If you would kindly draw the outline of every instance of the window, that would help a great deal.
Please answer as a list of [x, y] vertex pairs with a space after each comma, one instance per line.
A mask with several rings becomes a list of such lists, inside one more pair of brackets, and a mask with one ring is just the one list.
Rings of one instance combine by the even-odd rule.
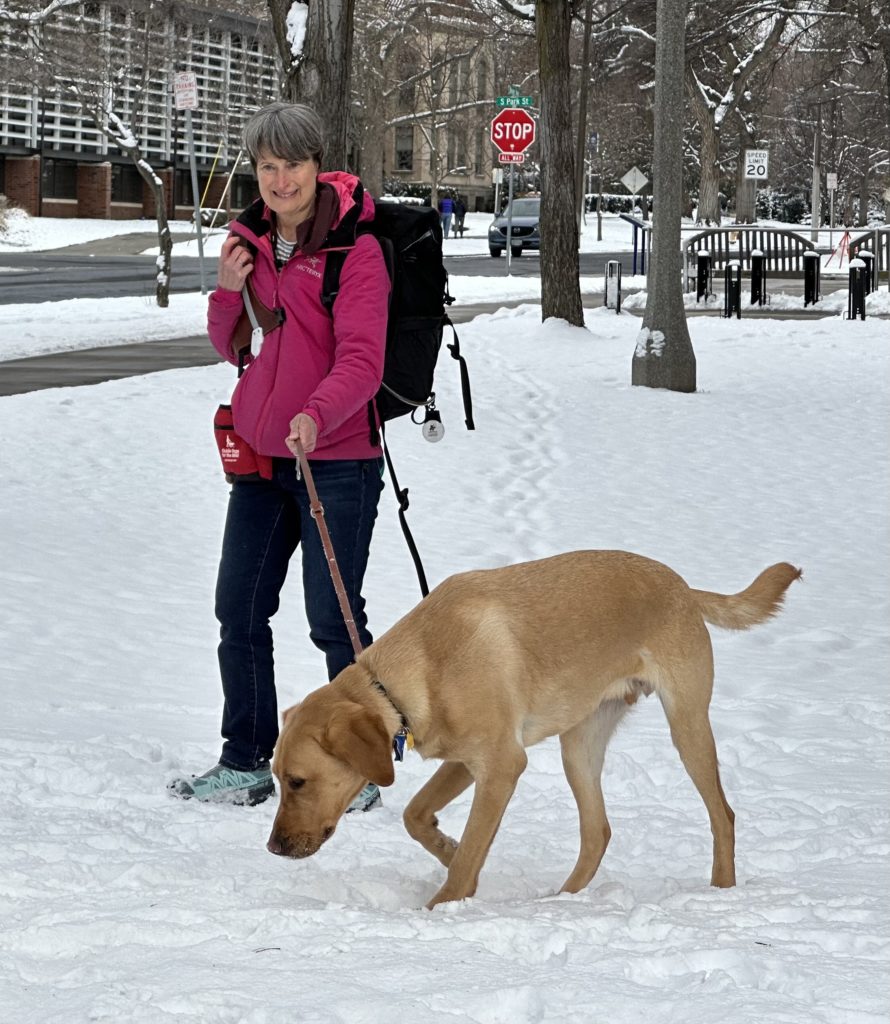
[[430, 72], [430, 83], [433, 105], [437, 105], [441, 95], [444, 83], [445, 69], [444, 65], [445, 57], [444, 53], [438, 48], [432, 56], [432, 66]]
[[469, 56], [464, 56], [457, 61], [455, 69], [455, 75], [453, 95], [455, 100], [459, 102], [465, 98], [470, 85], [470, 60]]
[[75, 161], [67, 161], [45, 158], [42, 162], [41, 174], [42, 196], [47, 199], [73, 199], [77, 197], [77, 167]]
[[401, 83], [399, 87], [399, 107], [401, 111], [406, 112], [414, 111], [416, 88], [416, 83], [413, 79], [406, 82]]
[[486, 162], [488, 153], [488, 142], [486, 132], [484, 128], [479, 128], [476, 134], [474, 168], [474, 174], [479, 175], [483, 173], [483, 168]]
[[111, 198], [113, 202], [141, 203], [143, 194], [143, 180], [135, 166], [124, 164], [113, 164], [112, 169]]
[[487, 97], [487, 89], [488, 67], [487, 61], [483, 58], [479, 62], [476, 69], [477, 79], [476, 88], [477, 98], [481, 99]]
[[257, 183], [253, 175], [241, 174], [236, 174], [232, 181], [231, 192], [231, 197], [232, 205], [237, 209], [245, 208], [251, 204], [258, 196], [258, 190]]
[[413, 126], [397, 126], [395, 134], [395, 169], [401, 171], [413, 171], [413, 157], [414, 151]]
[[447, 164], [446, 173], [466, 174], [469, 170], [467, 166], [466, 133], [465, 126], [457, 125], [449, 133], [447, 139]]

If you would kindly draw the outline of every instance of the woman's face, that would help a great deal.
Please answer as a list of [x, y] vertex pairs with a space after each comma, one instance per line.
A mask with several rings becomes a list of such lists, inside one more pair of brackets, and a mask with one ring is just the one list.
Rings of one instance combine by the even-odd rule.
[[295, 161], [278, 158], [263, 150], [258, 160], [256, 171], [260, 195], [270, 210], [276, 213], [281, 227], [292, 229], [313, 215], [314, 210], [316, 183], [320, 165], [313, 159]]

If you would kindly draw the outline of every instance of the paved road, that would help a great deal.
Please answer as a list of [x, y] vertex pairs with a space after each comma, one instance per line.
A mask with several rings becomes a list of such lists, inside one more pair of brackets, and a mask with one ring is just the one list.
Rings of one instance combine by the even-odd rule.
[[[148, 232], [97, 240], [47, 252], [25, 253], [0, 253], [0, 304], [36, 303], [76, 298], [88, 298], [154, 295], [155, 257], [136, 254], [157, 243], [156, 236]], [[480, 255], [446, 257], [445, 264], [451, 275], [502, 277], [506, 275], [506, 259], [495, 260], [488, 255], [484, 238], [479, 238]], [[197, 256], [177, 256], [173, 260], [171, 287], [172, 293], [194, 292], [200, 289], [200, 264]], [[607, 259], [624, 260], [623, 273], [631, 274], [631, 255], [624, 253], [581, 254], [582, 273], [586, 276], [602, 275]], [[511, 272], [514, 277], [535, 277], [539, 275], [539, 256], [527, 255], [512, 260]], [[216, 259], [208, 257], [204, 262], [207, 288], [215, 287]], [[176, 235], [177, 241], [184, 241], [188, 236]]]

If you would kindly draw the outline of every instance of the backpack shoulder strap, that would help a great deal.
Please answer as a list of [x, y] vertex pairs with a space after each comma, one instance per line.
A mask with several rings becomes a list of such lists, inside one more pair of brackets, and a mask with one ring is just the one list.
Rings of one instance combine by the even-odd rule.
[[[332, 315], [334, 303], [339, 292], [339, 286], [342, 269], [351, 249], [338, 249], [327, 252], [322, 284], [321, 301], [328, 313]], [[393, 283], [395, 261], [394, 248], [390, 239], [377, 235], [369, 225], [359, 224], [356, 233], [356, 237], [365, 234], [374, 235], [380, 245], [390, 282]]]

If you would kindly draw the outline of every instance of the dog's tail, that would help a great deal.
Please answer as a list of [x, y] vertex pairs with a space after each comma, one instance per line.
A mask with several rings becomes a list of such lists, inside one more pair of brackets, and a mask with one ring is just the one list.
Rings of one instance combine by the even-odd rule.
[[760, 573], [748, 588], [734, 595], [726, 595], [693, 589], [691, 591], [705, 620], [718, 627], [727, 629], [744, 630], [767, 620], [779, 611], [789, 584], [802, 577], [802, 570], [787, 563], [776, 563]]

